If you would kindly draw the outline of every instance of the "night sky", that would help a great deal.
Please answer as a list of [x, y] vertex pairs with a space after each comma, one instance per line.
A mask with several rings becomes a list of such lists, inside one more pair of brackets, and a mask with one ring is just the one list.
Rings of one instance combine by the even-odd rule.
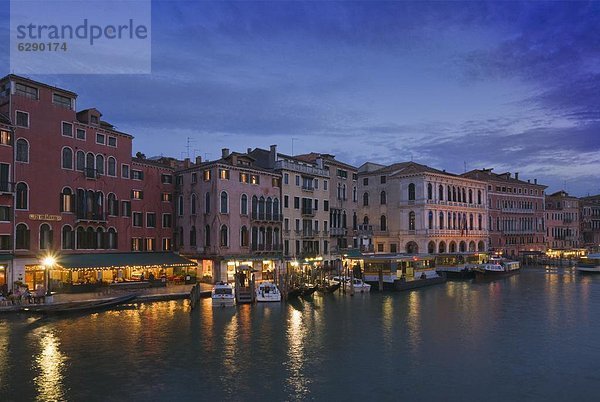
[[[291, 153], [294, 140], [294, 153], [319, 152], [335, 154], [338, 159], [358, 165], [364, 162], [390, 163], [411, 160], [457, 173], [476, 168], [494, 168], [494, 172], [520, 172], [520, 177], [549, 185], [548, 193], [563, 189], [577, 196], [600, 193], [600, 2], [563, 3], [557, 2], [438, 3], [376, 2], [245, 2], [227, 3], [169, 1], [152, 3], [152, 75], [80, 75], [34, 76], [30, 77], [78, 92], [78, 108], [97, 107], [112, 125], [135, 136], [134, 152], [185, 158], [187, 138], [191, 137], [190, 155], [217, 159], [223, 146], [237, 151], [278, 144], [280, 152]], [[0, 9], [0, 61], [2, 75], [9, 73], [8, 2], [2, 2]]]

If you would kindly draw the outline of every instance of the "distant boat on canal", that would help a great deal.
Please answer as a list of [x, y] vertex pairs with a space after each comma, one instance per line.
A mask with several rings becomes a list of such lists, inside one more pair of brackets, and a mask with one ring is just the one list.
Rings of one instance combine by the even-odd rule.
[[508, 276], [519, 273], [521, 268], [519, 261], [512, 261], [501, 258], [496, 258], [492, 257], [488, 262], [478, 265], [474, 268], [476, 280], [480, 280], [493, 279]]
[[224, 282], [219, 282], [214, 285], [211, 294], [212, 303], [213, 307], [218, 307], [233, 306], [235, 303], [235, 292], [233, 287], [231, 284]]
[[489, 255], [486, 253], [480, 253], [473, 252], [469, 253], [443, 254], [435, 256], [435, 262], [436, 272], [444, 275], [449, 279], [470, 279], [475, 278], [475, 273], [474, 268], [478, 265], [489, 259]]
[[587, 256], [579, 259], [576, 267], [577, 271], [581, 273], [600, 273], [600, 254], [590, 254]]
[[104, 310], [132, 301], [139, 295], [136, 294], [129, 294], [122, 296], [108, 299], [93, 301], [87, 301], [63, 303], [41, 305], [35, 306], [29, 306], [22, 309], [25, 311], [46, 314], [60, 314], [77, 313], [90, 312]]

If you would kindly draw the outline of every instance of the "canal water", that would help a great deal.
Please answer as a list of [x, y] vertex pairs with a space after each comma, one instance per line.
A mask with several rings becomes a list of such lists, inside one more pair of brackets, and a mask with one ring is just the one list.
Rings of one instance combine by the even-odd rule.
[[528, 268], [519, 275], [488, 283], [454, 282], [409, 292], [316, 296], [310, 301], [213, 309], [209, 300], [203, 300], [199, 308], [190, 312], [187, 300], [134, 305], [96, 314], [59, 318], [0, 316], [0, 401], [56, 401], [261, 400], [380, 400], [509, 401], [530, 400], [557, 401], [597, 401], [600, 390], [600, 276], [583, 276], [568, 268]]

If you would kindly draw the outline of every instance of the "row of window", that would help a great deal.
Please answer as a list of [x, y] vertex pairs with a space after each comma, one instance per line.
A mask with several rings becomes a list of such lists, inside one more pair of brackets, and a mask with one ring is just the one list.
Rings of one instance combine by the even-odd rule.
[[[527, 188], [516, 188], [500, 186], [496, 186], [495, 189], [496, 192], [500, 192], [518, 194], [522, 194], [526, 195], [528, 193]], [[536, 189], [529, 189], [529, 195], [538, 195], [538, 190]], [[490, 191], [491, 190], [491, 186], [489, 186]], [[540, 190], [540, 194], [541, 196], [541, 192]]]
[[[275, 228], [267, 227], [258, 227], [254, 226], [249, 230], [245, 225], [240, 228], [239, 235], [239, 247], [251, 247], [256, 250], [264, 250], [268, 251], [277, 249], [280, 242], [280, 229], [276, 227]], [[222, 224], [219, 230], [219, 247], [230, 247], [229, 228], [226, 224]], [[194, 247], [198, 245], [198, 232], [195, 226], [191, 226], [189, 234], [189, 246]], [[204, 247], [211, 247], [211, 225], [204, 226]], [[180, 226], [177, 238], [180, 246], [184, 246], [185, 242], [183, 228]]]
[[[112, 228], [107, 229], [87, 227], [78, 226], [75, 230], [69, 225], [64, 225], [61, 231], [61, 247], [63, 250], [78, 249], [118, 249], [116, 229]], [[15, 247], [18, 250], [26, 250], [30, 249], [30, 230], [26, 224], [21, 223], [16, 226]], [[54, 241], [53, 230], [49, 224], [43, 223], [39, 229], [39, 250], [47, 250], [53, 247]]]
[[[260, 175], [244, 172], [239, 172], [239, 182], [242, 183], [258, 185], [260, 184]], [[220, 168], [218, 170], [218, 177], [222, 180], [230, 180], [230, 169]], [[210, 181], [212, 176], [212, 171], [208, 169], [202, 172], [204, 182], [205, 181]], [[196, 172], [191, 172], [191, 183], [194, 184], [198, 182], [198, 177]], [[279, 178], [273, 178], [272, 185], [274, 187], [280, 187]], [[178, 175], [177, 180], [177, 184], [183, 184], [183, 177]]]
[[[39, 92], [38, 88], [34, 87], [21, 83], [15, 83], [15, 94], [26, 97], [30, 99], [39, 100]], [[73, 99], [69, 97], [57, 93], [53, 93], [52, 100], [53, 104], [70, 109], [73, 109]]]
[[[276, 217], [280, 216], [280, 206], [278, 198], [264, 197], [253, 196], [251, 200], [251, 208], [253, 215]], [[226, 191], [222, 191], [219, 200], [219, 213], [226, 214], [230, 212], [229, 200], [229, 196]], [[242, 194], [240, 198], [240, 214], [244, 215], [248, 215], [248, 195]], [[191, 215], [196, 215], [197, 211], [197, 198], [196, 194], [191, 194], [190, 199], [190, 211]], [[177, 212], [178, 216], [183, 216], [185, 211], [184, 204], [184, 195], [179, 195], [177, 205]], [[205, 192], [204, 213], [209, 214], [211, 211], [211, 192]]]
[[[440, 211], [437, 215], [432, 211], [429, 211], [428, 216], [428, 229], [435, 229], [464, 230], [483, 230], [483, 217], [480, 213], [477, 217], [477, 226], [474, 221], [475, 217], [474, 214], [469, 214], [467, 219], [467, 214], [463, 213], [449, 212], [445, 213]], [[408, 217], [408, 230], [416, 230], [416, 214], [414, 211], [410, 211]], [[386, 215], [380, 215], [380, 230], [384, 231], [388, 230], [387, 223], [387, 219]], [[369, 225], [369, 216], [364, 216], [363, 221], [363, 225]]]
[[[106, 145], [112, 147], [117, 147], [117, 137], [108, 135], [108, 137], [106, 134], [97, 132], [96, 135], [96, 144]], [[62, 122], [61, 128], [61, 132], [63, 136], [70, 137], [74, 137], [74, 127], [72, 123]], [[84, 140], [86, 139], [86, 131], [81, 128], [75, 128], [75, 135], [77, 139]]]

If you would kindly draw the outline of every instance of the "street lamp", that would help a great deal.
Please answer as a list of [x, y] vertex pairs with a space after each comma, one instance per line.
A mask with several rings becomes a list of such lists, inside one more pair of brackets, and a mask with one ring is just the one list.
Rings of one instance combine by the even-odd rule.
[[42, 264], [45, 268], [46, 291], [46, 296], [51, 296], [50, 287], [50, 278], [49, 273], [50, 269], [55, 265], [56, 259], [52, 256], [48, 256], [43, 259]]

